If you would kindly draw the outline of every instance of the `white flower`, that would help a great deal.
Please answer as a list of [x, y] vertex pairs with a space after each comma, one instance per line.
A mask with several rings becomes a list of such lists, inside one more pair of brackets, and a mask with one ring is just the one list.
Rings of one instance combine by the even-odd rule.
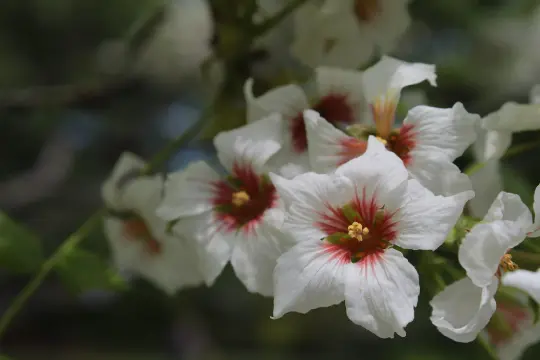
[[385, 53], [390, 52], [395, 46], [400, 37], [408, 27], [410, 22], [408, 11], [409, 0], [321, 0], [308, 2], [295, 12], [295, 38], [291, 50], [292, 54], [305, 64], [311, 67], [315, 67], [319, 65], [349, 68], [355, 68], [367, 62], [376, 50]]
[[498, 284], [498, 278], [506, 271], [516, 270], [516, 265], [508, 251], [522, 242], [532, 224], [532, 217], [530, 212], [517, 195], [501, 192], [488, 211], [482, 222], [475, 225], [463, 240], [458, 252], [458, 259], [468, 276], [447, 287], [430, 302], [433, 308], [432, 321], [442, 334], [458, 342], [469, 342], [474, 340], [478, 334], [488, 323], [496, 307], [494, 297]]
[[273, 113], [280, 113], [283, 119], [283, 129], [282, 150], [276, 159], [274, 164], [277, 169], [289, 163], [296, 165], [298, 169], [286, 175], [281, 168], [282, 175], [291, 177], [309, 170], [309, 163], [307, 155], [307, 138], [303, 115], [303, 111], [307, 109], [314, 109], [325, 115], [328, 121], [334, 125], [358, 123], [362, 120], [367, 109], [362, 87], [362, 76], [360, 72], [329, 68], [317, 68], [315, 72], [315, 93], [311, 100], [300, 86], [292, 84], [275, 88], [258, 97], [254, 96], [252, 90], [253, 82], [250, 78], [246, 83], [244, 89], [247, 105], [248, 122], [257, 121]]
[[533, 272], [525, 270], [518, 270], [506, 274], [502, 277], [501, 284], [507, 287], [521, 290], [521, 292], [505, 292], [506, 296], [497, 300], [497, 310], [494, 316], [496, 320], [489, 323], [483, 334], [491, 344], [495, 346], [495, 350], [501, 360], [515, 360], [519, 359], [525, 350], [530, 346], [540, 340], [540, 323], [534, 324], [534, 312], [530, 307], [527, 296], [530, 296], [536, 303], [540, 303], [540, 272]]
[[452, 163], [475, 139], [474, 127], [480, 116], [469, 114], [459, 102], [452, 109], [442, 109], [425, 106], [417, 106], [410, 110], [401, 128], [394, 128], [395, 112], [399, 100], [400, 92], [403, 87], [428, 79], [433, 86], [435, 82], [434, 67], [424, 64], [408, 64], [391, 58], [385, 57], [382, 61], [366, 71], [363, 78], [365, 93], [372, 109], [371, 124], [367, 121], [361, 126], [349, 130], [349, 135], [331, 126], [322, 115], [311, 111], [305, 113], [305, 117], [309, 147], [309, 157], [312, 168], [318, 172], [332, 171], [340, 165], [364, 153], [368, 135], [375, 135], [392, 151], [402, 159], [411, 175], [435, 193], [440, 194], [451, 193], [453, 188], [470, 187], [468, 178]]
[[527, 234], [528, 237], [536, 237], [540, 236], [540, 185], [535, 189], [534, 196], [533, 208], [535, 215], [534, 223], [532, 226], [529, 230]]
[[413, 320], [419, 292], [419, 278], [415, 269], [393, 245], [408, 249], [434, 250], [440, 246], [461, 213], [465, 202], [474, 195], [470, 191], [451, 197], [436, 196], [413, 179], [409, 181], [407, 171], [398, 157], [384, 148], [374, 137], [370, 137], [366, 154], [343, 165], [333, 174], [306, 173], [290, 180], [271, 174], [274, 183], [288, 210], [283, 232], [295, 240], [297, 244], [279, 258], [274, 273], [275, 290], [273, 318], [278, 318], [291, 311], [305, 313], [316, 308], [330, 306], [345, 301], [348, 318], [383, 338], [405, 335], [404, 327]]
[[161, 200], [161, 193], [163, 189], [163, 182], [160, 176], [139, 176], [139, 171], [144, 165], [144, 161], [129, 153], [124, 153], [116, 165], [112, 175], [103, 186], [103, 192], [104, 201], [111, 210], [123, 213], [118, 215], [110, 215], [105, 218], [105, 231], [109, 241], [116, 266], [121, 270], [134, 271], [149, 280], [169, 294], [173, 294], [180, 288], [199, 284], [205, 281], [193, 256], [195, 250], [186, 239], [167, 234], [165, 222], [156, 217], [155, 211]]
[[276, 235], [283, 215], [280, 206], [278, 195], [269, 177], [265, 175], [267, 161], [280, 150], [281, 117], [275, 114], [269, 117], [235, 130], [218, 134], [214, 140], [219, 159], [228, 172], [228, 177], [221, 176], [204, 162], [197, 162], [190, 165], [182, 172], [170, 174], [167, 181], [164, 200], [158, 211], [158, 215], [168, 221], [181, 219], [174, 227], [174, 232], [195, 239], [199, 250], [200, 262], [218, 274], [230, 260], [236, 274], [250, 292], [256, 292], [268, 296], [273, 294], [272, 272], [277, 258], [284, 250]]

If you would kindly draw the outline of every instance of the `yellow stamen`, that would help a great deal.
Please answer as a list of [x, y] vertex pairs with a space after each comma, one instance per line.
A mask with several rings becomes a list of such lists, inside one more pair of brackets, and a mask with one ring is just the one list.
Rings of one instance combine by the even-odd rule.
[[361, 224], [357, 222], [353, 222], [352, 224], [348, 226], [348, 235], [353, 238], [357, 239], [360, 242], [364, 240], [363, 237], [368, 235], [369, 233], [369, 229]]
[[382, 144], [386, 146], [388, 142], [385, 139], [378, 136], [376, 136], [376, 139], [382, 143]]
[[240, 191], [233, 193], [232, 198], [232, 203], [233, 205], [238, 207], [242, 206], [247, 203], [250, 199], [250, 198], [249, 194], [245, 191], [241, 190], [243, 191]]
[[512, 257], [510, 254], [505, 254], [502, 258], [500, 264], [500, 266], [504, 271], [509, 272], [514, 271], [518, 269], [518, 265], [517, 264], [513, 262]]

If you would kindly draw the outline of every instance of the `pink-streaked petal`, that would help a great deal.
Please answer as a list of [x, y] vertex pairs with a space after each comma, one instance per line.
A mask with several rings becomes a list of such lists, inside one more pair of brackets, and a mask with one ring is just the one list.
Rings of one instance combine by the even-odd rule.
[[306, 124], [309, 148], [308, 149], [311, 166], [315, 172], [326, 173], [334, 170], [340, 165], [364, 153], [367, 148], [367, 143], [356, 139], [347, 135], [329, 123], [316, 112], [311, 110], [304, 113], [304, 117]]
[[405, 336], [405, 326], [414, 319], [414, 308], [416, 307], [420, 290], [418, 272], [398, 250], [388, 249], [372, 261], [351, 264], [347, 269], [347, 274], [345, 288], [345, 298], [348, 317], [355, 323], [362, 326], [382, 338], [393, 338], [395, 334]]
[[279, 257], [274, 272], [274, 304], [273, 317], [278, 318], [289, 312], [305, 313], [316, 308], [332, 306], [341, 303], [344, 299], [345, 265], [338, 250], [332, 248], [317, 240], [301, 242]]
[[455, 341], [465, 343], [474, 341], [480, 332], [489, 322], [496, 308], [496, 303], [493, 297], [497, 291], [498, 283], [497, 278], [493, 277], [487, 287], [481, 287], [475, 286], [469, 278], [466, 277], [448, 286], [441, 292], [434, 297], [430, 303], [432, 310], [431, 321], [443, 335]]
[[292, 84], [279, 87], [273, 89], [257, 98], [253, 94], [253, 79], [248, 79], [244, 86], [244, 93], [247, 104], [247, 110], [248, 122], [252, 122], [257, 121], [266, 117], [273, 113], [280, 113], [286, 121], [293, 118], [309, 107], [308, 101], [301, 87]]
[[465, 109], [461, 103], [456, 103], [452, 108], [446, 109], [437, 108], [426, 106], [418, 106], [410, 110], [403, 124], [412, 125], [414, 134], [415, 146], [411, 151], [411, 155], [417, 157], [414, 153], [418, 151], [426, 153], [439, 153], [445, 156], [446, 159], [451, 162], [461, 155], [476, 139], [475, 126], [480, 120], [480, 116], [475, 114], [469, 114]]
[[181, 217], [196, 215], [209, 211], [214, 207], [212, 200], [215, 195], [215, 191], [214, 184], [220, 180], [220, 176], [212, 168], [202, 161], [198, 161], [190, 164], [183, 170], [178, 172], [170, 173], [167, 178], [165, 185], [165, 194], [161, 204], [157, 210], [157, 215], [164, 220], [169, 221], [177, 219]]

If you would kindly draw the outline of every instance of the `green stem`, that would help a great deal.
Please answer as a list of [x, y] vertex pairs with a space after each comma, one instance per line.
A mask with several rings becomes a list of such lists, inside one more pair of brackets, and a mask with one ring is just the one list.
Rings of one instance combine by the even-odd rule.
[[[44, 280], [57, 264], [75, 248], [101, 223], [101, 219], [107, 212], [106, 208], [101, 208], [94, 213], [79, 229], [70, 235], [42, 265], [40, 269], [30, 281], [15, 298], [6, 311], [0, 319], [0, 338], [1, 338], [14, 318], [32, 295], [39, 287]], [[210, 111], [205, 111], [202, 117], [186, 131], [177, 138], [169, 143], [150, 160], [145, 168], [141, 171], [141, 175], [146, 175], [151, 173], [164, 165], [167, 160], [172, 156], [177, 149], [194, 138], [204, 127], [208, 122]]]
[[64, 242], [42, 265], [39, 271], [15, 298], [0, 320], [0, 337], [3, 335], [13, 319], [25, 304], [31, 296], [38, 288], [45, 278], [61, 259], [74, 248], [100, 224], [102, 216], [105, 214], [105, 209], [102, 208], [96, 212], [75, 232], [68, 237]]
[[488, 342], [487, 340], [479, 336], [477, 338], [477, 342], [481, 345], [488, 354], [490, 358], [490, 359], [497, 360], [499, 359], [498, 355], [497, 355], [492, 347]]
[[285, 6], [278, 12], [274, 15], [260, 24], [256, 25], [254, 33], [254, 37], [258, 37], [263, 35], [267, 32], [272, 29], [288, 16], [291, 13], [301, 6], [309, 0], [293, 0]]

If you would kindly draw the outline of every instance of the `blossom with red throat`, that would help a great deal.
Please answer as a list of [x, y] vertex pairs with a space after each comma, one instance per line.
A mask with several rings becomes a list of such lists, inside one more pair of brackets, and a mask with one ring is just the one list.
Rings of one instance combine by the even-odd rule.
[[283, 214], [280, 205], [280, 201], [274, 185], [266, 174], [267, 162], [280, 150], [282, 119], [277, 113], [266, 118], [235, 130], [219, 133], [213, 141], [220, 161], [227, 171], [227, 176], [221, 176], [204, 162], [191, 163], [185, 170], [168, 175], [164, 199], [157, 212], [158, 216], [167, 221], [179, 220], [172, 229], [174, 233], [182, 234], [192, 239], [198, 248], [198, 256], [202, 264], [210, 271], [219, 274], [229, 260], [236, 274], [249, 291], [268, 296], [273, 294], [272, 272], [277, 258], [283, 250], [284, 242], [279, 241], [277, 234]]
[[[283, 119], [282, 132], [282, 149], [271, 165], [285, 176], [290, 177], [309, 170], [309, 162], [307, 156], [308, 142], [303, 114], [306, 109], [313, 109], [324, 115], [328, 122], [335, 126], [348, 125], [361, 122], [368, 110], [362, 90], [362, 80], [360, 72], [332, 68], [320, 67], [315, 70], [315, 87], [314, 94], [307, 94], [301, 86], [291, 84], [275, 88], [256, 98], [252, 92], [253, 80], [249, 79], [244, 86], [244, 90], [247, 106], [248, 122], [257, 121], [273, 113], [280, 113]], [[281, 168], [289, 163], [293, 165]]]
[[530, 293], [536, 301], [540, 301], [540, 286], [532, 282], [525, 286], [520, 274], [517, 279], [511, 274], [519, 267], [513, 261], [509, 251], [520, 244], [526, 237], [528, 232], [532, 225], [532, 216], [530, 210], [521, 200], [519, 196], [511, 193], [501, 192], [497, 197], [481, 222], [477, 224], [467, 233], [460, 246], [458, 253], [459, 262], [466, 272], [466, 277], [450, 285], [433, 298], [431, 302], [433, 310], [431, 320], [442, 334], [458, 342], [472, 342], [488, 324], [496, 308], [495, 295], [502, 277], [502, 284], [519, 288]]
[[417, 106], [409, 111], [401, 127], [395, 127], [395, 113], [402, 88], [426, 80], [435, 85], [435, 69], [432, 65], [408, 63], [388, 57], [384, 57], [381, 61], [363, 73], [363, 92], [371, 110], [363, 124], [351, 126], [344, 132], [330, 125], [321, 113], [310, 111], [304, 113], [309, 145], [309, 158], [312, 169], [322, 173], [332, 171], [340, 165], [363, 154], [368, 136], [374, 135], [391, 151], [395, 153], [404, 163], [412, 176], [436, 194], [449, 194], [471, 187], [469, 180], [453, 163], [475, 139], [475, 126], [481, 117], [468, 113], [459, 102], [452, 109], [443, 109], [424, 106]]
[[147, 279], [166, 292], [172, 294], [184, 287], [197, 285], [204, 282], [211, 284], [213, 279], [205, 276], [199, 271], [196, 259], [196, 249], [183, 236], [174, 236], [167, 233], [166, 228], [167, 224], [156, 216], [155, 211], [161, 200], [161, 195], [163, 188], [163, 182], [160, 176], [139, 176], [140, 170], [146, 165], [141, 159], [129, 153], [124, 153], [117, 163], [110, 178], [103, 184], [102, 195], [107, 207], [111, 210], [111, 214], [105, 218], [105, 232], [109, 241], [116, 267], [122, 270], [136, 273]]
[[296, 245], [279, 257], [274, 273], [274, 317], [278, 318], [291, 311], [305, 313], [316, 308], [334, 305], [345, 301], [348, 317], [355, 323], [361, 325], [382, 338], [405, 335], [404, 327], [413, 319], [419, 292], [419, 278], [415, 269], [395, 246], [408, 249], [434, 250], [440, 246], [462, 212], [464, 204], [475, 194], [468, 191], [449, 197], [437, 196], [409, 177], [403, 163], [395, 154], [386, 150], [382, 143], [373, 136], [368, 139], [367, 151], [361, 156], [341, 166], [332, 174], [305, 173], [290, 180], [274, 174], [270, 175], [287, 211], [283, 229], [283, 237], [295, 239]]
[[368, 62], [377, 49], [382, 53], [389, 53], [395, 46], [400, 37], [409, 26], [410, 20], [408, 9], [409, 0], [319, 0], [306, 2], [294, 15], [294, 41], [291, 47], [291, 53], [301, 62], [311, 67], [322, 66], [333, 66], [345, 68], [356, 68]]

